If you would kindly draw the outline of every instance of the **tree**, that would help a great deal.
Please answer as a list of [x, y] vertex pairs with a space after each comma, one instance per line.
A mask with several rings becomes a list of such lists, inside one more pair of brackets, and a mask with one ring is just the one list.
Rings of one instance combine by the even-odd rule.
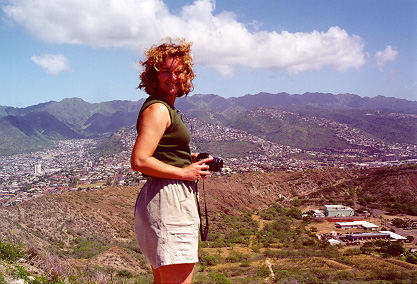
[[390, 244], [387, 249], [387, 253], [390, 255], [394, 256], [398, 256], [404, 253], [405, 251], [404, 247], [403, 247], [402, 243], [394, 242], [395, 243], [390, 243]]
[[316, 227], [312, 226], [310, 228], [311, 233], [312, 232], [318, 232], [318, 229]]
[[295, 219], [299, 219], [298, 220], [302, 219], [302, 213], [300, 209], [296, 207], [292, 207], [287, 213], [286, 215]]
[[371, 242], [366, 242], [360, 247], [360, 251], [364, 254], [371, 254], [374, 250], [374, 244]]
[[392, 225], [398, 228], [406, 227], [408, 224], [408, 222], [402, 219], [398, 218], [394, 218], [391, 223], [392, 223]]
[[301, 200], [297, 198], [295, 200], [294, 198], [291, 202], [293, 206], [298, 207], [302, 205], [302, 200]]
[[404, 253], [405, 252], [405, 248], [403, 247], [402, 243], [387, 241], [384, 241], [376, 243], [376, 245], [380, 246], [379, 252], [380, 252], [389, 256], [398, 256]]
[[417, 264], [417, 257], [412, 254], [408, 254], [410, 255], [407, 255], [406, 261], [413, 264]]
[[347, 206], [351, 207], [354, 206], [355, 202], [354, 204], [354, 200], [347, 200], [346, 202]]

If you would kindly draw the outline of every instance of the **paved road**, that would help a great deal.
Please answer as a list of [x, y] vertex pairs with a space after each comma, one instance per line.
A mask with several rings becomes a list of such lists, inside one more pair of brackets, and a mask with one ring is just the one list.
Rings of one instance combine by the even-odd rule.
[[[394, 229], [395, 233], [405, 237], [409, 236], [413, 236], [414, 238], [413, 244], [417, 246], [417, 231], [416, 229], [412, 230], [404, 230], [391, 225], [391, 223], [387, 221], [383, 223], [383, 227], [384, 226], [389, 229]], [[373, 209], [372, 212], [371, 223], [372, 219], [380, 221], [380, 216], [382, 215], [385, 220], [387, 219], [385, 214], [386, 212], [381, 210]], [[399, 218], [403, 219], [411, 216], [392, 216], [391, 220], [392, 219], [395, 218]], [[411, 245], [412, 244], [408, 244], [405, 246], [410, 247]], [[412, 215], [413, 219], [417, 219], [414, 215], [413, 217]]]

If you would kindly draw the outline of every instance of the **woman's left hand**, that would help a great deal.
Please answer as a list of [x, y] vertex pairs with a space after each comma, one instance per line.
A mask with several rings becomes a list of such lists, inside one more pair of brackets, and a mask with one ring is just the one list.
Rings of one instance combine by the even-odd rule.
[[[209, 156], [211, 157], [207, 158], [197, 161], [188, 166], [184, 168], [184, 179], [193, 181], [199, 179], [205, 179], [209, 174], [210, 176], [209, 166], [206, 164], [213, 160], [213, 157]], [[197, 158], [195, 157], [197, 156], [193, 157], [193, 160]]]

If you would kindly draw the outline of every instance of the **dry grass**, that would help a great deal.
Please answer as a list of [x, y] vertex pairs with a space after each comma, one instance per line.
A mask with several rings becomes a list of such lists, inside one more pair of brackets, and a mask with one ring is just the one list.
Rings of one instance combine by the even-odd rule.
[[[119, 186], [95, 191], [84, 192], [80, 191], [59, 195], [42, 196], [16, 206], [0, 209], [0, 237], [5, 239], [20, 240], [34, 244], [42, 250], [55, 252], [68, 267], [78, 267], [85, 269], [89, 266], [101, 266], [107, 271], [127, 270], [137, 274], [147, 273], [146, 262], [136, 251], [133, 229], [133, 211], [137, 193], [141, 188]], [[261, 210], [281, 198], [290, 201], [292, 197], [317, 191], [322, 186], [338, 185], [341, 181], [365, 176], [367, 172], [353, 171], [346, 171], [339, 169], [327, 169], [293, 173], [250, 173], [210, 179], [206, 181], [206, 193], [212, 232], [222, 226], [221, 214], [238, 216], [248, 210]], [[333, 259], [317, 257], [274, 259], [270, 259], [271, 264], [279, 270], [298, 271], [325, 270], [335, 273], [346, 271], [356, 271], [360, 275], [367, 275], [371, 271], [378, 271], [382, 269], [401, 271], [417, 271], [416, 267], [400, 261], [394, 261], [371, 256], [360, 255]], [[204, 248], [205, 252], [224, 260], [235, 251], [248, 257], [251, 264], [233, 263], [220, 263], [216, 266], [207, 269], [213, 271], [226, 272], [230, 279], [239, 279], [247, 275], [252, 277], [258, 268], [265, 265], [264, 249], [256, 250], [244, 245], [236, 245], [231, 248]], [[325, 222], [311, 224], [321, 233], [329, 233], [333, 232], [346, 233], [344, 229], [337, 229], [334, 223]], [[82, 261], [75, 256], [74, 251], [86, 241], [86, 246], [81, 248], [90, 250], [91, 256], [88, 260]], [[270, 221], [260, 220], [258, 215], [254, 215], [255, 220], [259, 221], [261, 228]], [[271, 249], [281, 248], [283, 244], [272, 244]], [[55, 268], [65, 274], [65, 266]], [[56, 260], [49, 263], [61, 263]], [[52, 254], [49, 259], [55, 259]], [[379, 218], [371, 221], [378, 222]], [[48, 266], [46, 260], [43, 265]]]

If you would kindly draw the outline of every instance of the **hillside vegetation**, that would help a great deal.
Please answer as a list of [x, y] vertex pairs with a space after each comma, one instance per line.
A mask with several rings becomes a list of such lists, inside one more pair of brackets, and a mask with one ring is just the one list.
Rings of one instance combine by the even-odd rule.
[[[338, 136], [334, 129], [324, 127], [311, 119], [326, 119], [331, 123], [339, 123], [364, 132], [366, 136], [374, 137], [386, 143], [400, 143], [417, 144], [417, 116], [417, 102], [384, 97], [364, 98], [351, 94], [340, 94], [306, 93], [301, 95], [259, 93], [258, 94], [226, 99], [216, 95], [196, 95], [179, 98], [176, 103], [176, 107], [185, 113], [187, 117], [197, 119], [203, 122], [232, 127], [277, 143], [305, 149], [330, 147], [338, 149], [352, 148], [350, 144]], [[0, 155], [27, 153], [38, 146], [49, 147], [55, 139], [63, 139], [107, 137], [123, 127], [130, 127], [136, 123], [137, 115], [144, 99], [136, 101], [114, 101], [91, 104], [78, 98], [70, 98], [57, 102], [53, 101], [25, 108], [0, 107], [0, 137], [7, 136], [12, 143], [2, 143], [0, 149]], [[255, 117], [256, 109], [272, 109], [281, 112], [281, 117]]]
[[[333, 168], [317, 169], [299, 172], [248, 173], [214, 177], [199, 183], [201, 195], [206, 197], [210, 222], [209, 241], [200, 243], [200, 262], [195, 272], [194, 283], [331, 283], [415, 283], [417, 279], [417, 261], [402, 248], [393, 247], [391, 243], [379, 243], [372, 247], [343, 248], [332, 246], [315, 238], [315, 227], [321, 225], [310, 219], [302, 219], [301, 213], [314, 205], [333, 203], [351, 204], [357, 209], [363, 208], [396, 209], [399, 214], [412, 209], [417, 203], [415, 194], [417, 187], [417, 165], [406, 165], [400, 167], [354, 170]], [[133, 208], [140, 186], [129, 187], [119, 186], [94, 191], [75, 191], [59, 195], [43, 195], [15, 206], [0, 208], [0, 231], [2, 251], [8, 252], [0, 258], [5, 263], [0, 270], [0, 280], [15, 278], [28, 279], [27, 283], [150, 283], [152, 276], [146, 261], [135, 243], [133, 229]], [[400, 202], [408, 207], [395, 206]], [[25, 261], [15, 262], [22, 257]]]

